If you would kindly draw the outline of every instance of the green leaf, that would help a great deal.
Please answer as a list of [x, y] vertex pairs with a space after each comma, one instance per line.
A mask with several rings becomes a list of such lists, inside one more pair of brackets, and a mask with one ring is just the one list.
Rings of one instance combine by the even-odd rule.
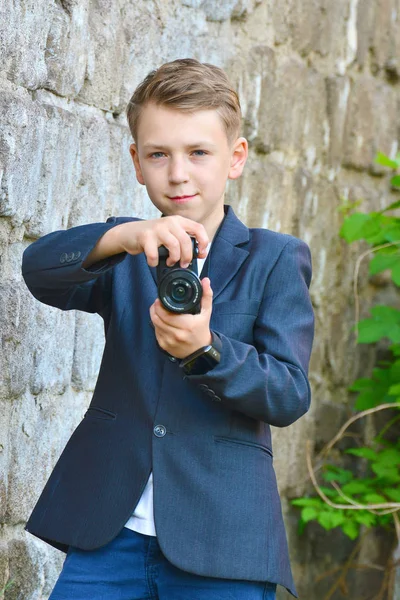
[[371, 275], [379, 273], [387, 269], [391, 269], [397, 265], [400, 265], [400, 254], [397, 252], [393, 254], [384, 254], [382, 253], [376, 254], [374, 258], [370, 261], [369, 266], [369, 271]]
[[382, 213], [386, 212], [387, 211], [395, 209], [400, 207], [400, 200], [399, 200], [387, 206], [387, 207], [380, 211]]
[[378, 457], [377, 456], [376, 452], [370, 448], [366, 447], [361, 447], [363, 448], [352, 448], [345, 450], [345, 453], [350, 454], [361, 457], [366, 458], [370, 460], [374, 460]]
[[307, 522], [316, 518], [318, 514], [318, 512], [315, 508], [311, 507], [304, 507], [301, 513], [301, 517], [304, 522], [307, 523]]
[[388, 391], [388, 394], [394, 396], [400, 395], [400, 382], [399, 384], [391, 385]]
[[374, 162], [377, 164], [388, 167], [392, 169], [397, 169], [399, 165], [398, 164], [396, 160], [393, 160], [384, 154], [380, 152], [379, 151], [375, 157]]
[[377, 305], [371, 308], [371, 313], [375, 319], [388, 324], [396, 324], [400, 322], [400, 310], [397, 309], [390, 306], [382, 305]]
[[324, 529], [329, 530], [334, 528], [338, 526], [344, 522], [344, 518], [343, 511], [335, 510], [330, 511], [322, 511], [318, 514], [317, 519], [319, 523]]
[[360, 378], [356, 380], [355, 380], [352, 385], [348, 387], [349, 392], [350, 391], [360, 391], [366, 389], [370, 389], [372, 384], [372, 380], [368, 378]]
[[371, 527], [376, 524], [377, 520], [376, 515], [375, 515], [369, 511], [360, 510], [356, 510], [354, 515], [354, 520], [358, 523], [365, 525], [368, 527]]
[[343, 469], [332, 465], [325, 465], [325, 472], [322, 473], [322, 477], [327, 481], [336, 481], [341, 484], [344, 484], [350, 481], [353, 477], [352, 471]]
[[306, 523], [300, 518], [298, 521], [298, 535], [301, 536], [304, 532], [306, 525]]
[[342, 490], [346, 495], [361, 494], [369, 493], [371, 490], [370, 486], [362, 480], [354, 480], [342, 486]]
[[398, 502], [400, 503], [400, 489], [398, 488], [386, 488], [382, 490], [391, 501]]
[[[391, 338], [394, 341], [400, 341], [400, 327], [396, 325], [389, 329], [387, 322], [382, 322], [371, 319], [366, 319], [359, 322], [358, 327], [358, 337], [357, 342], [361, 344], [364, 343], [373, 343], [378, 341], [385, 337], [389, 337], [389, 332], [391, 328]], [[393, 339], [393, 334], [395, 334], [397, 339]], [[396, 332], [393, 332], [393, 328], [396, 328]]]
[[339, 235], [345, 239], [349, 243], [350, 243], [358, 239], [362, 239], [364, 234], [363, 233], [363, 229], [368, 221], [372, 220], [370, 214], [361, 213], [355, 213], [346, 218], [340, 230]]
[[396, 465], [400, 465], [400, 451], [395, 448], [389, 448], [381, 451], [377, 456], [377, 460], [382, 464], [390, 466]]
[[291, 504], [297, 506], [319, 507], [322, 505], [323, 501], [319, 497], [317, 498], [308, 498], [302, 497], [304, 498], [299, 498], [292, 500], [291, 499]]
[[324, 486], [320, 486], [321, 491], [328, 497], [333, 498], [337, 498], [337, 493], [334, 489]]
[[348, 519], [343, 523], [342, 528], [343, 532], [352, 540], [356, 539], [359, 533], [359, 525], [353, 520]]
[[378, 463], [373, 463], [371, 466], [372, 471], [380, 477], [393, 483], [396, 483], [400, 481], [399, 473], [396, 467], [384, 464]]
[[381, 305], [377, 305], [371, 308], [372, 317], [360, 321], [358, 325], [359, 331], [358, 343], [373, 343], [385, 337], [396, 343], [400, 342], [400, 311], [390, 306]]
[[394, 187], [399, 187], [400, 189], [400, 176], [397, 175], [392, 178], [391, 177], [390, 184]]
[[389, 348], [395, 357], [400, 357], [400, 344], [392, 344]]
[[[384, 237], [386, 242], [390, 242], [396, 244], [400, 239], [400, 226], [396, 224], [395, 225], [388, 228], [384, 230]], [[398, 219], [395, 220], [398, 221]]]
[[399, 263], [395, 265], [392, 269], [391, 275], [392, 279], [395, 284], [396, 285], [400, 287], [400, 261]]
[[385, 503], [387, 502], [386, 498], [376, 493], [369, 493], [371, 494], [366, 494], [363, 499], [364, 502], [370, 504], [376, 504]]

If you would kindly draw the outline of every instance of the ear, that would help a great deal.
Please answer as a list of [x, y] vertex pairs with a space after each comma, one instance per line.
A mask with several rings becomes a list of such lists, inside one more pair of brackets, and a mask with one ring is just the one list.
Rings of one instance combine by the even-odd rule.
[[136, 174], [137, 181], [141, 184], [145, 186], [145, 182], [143, 177], [139, 160], [139, 156], [137, 146], [134, 142], [133, 144], [131, 144], [129, 149], [133, 162]]
[[229, 179], [234, 179], [239, 178], [242, 173], [244, 167], [248, 156], [248, 144], [247, 140], [243, 137], [239, 137], [234, 143], [232, 149], [231, 159], [231, 163], [228, 176]]

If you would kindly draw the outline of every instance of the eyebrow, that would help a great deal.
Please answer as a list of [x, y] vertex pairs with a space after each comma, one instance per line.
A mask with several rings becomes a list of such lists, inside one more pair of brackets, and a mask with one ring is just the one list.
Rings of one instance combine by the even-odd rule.
[[[216, 148], [216, 146], [210, 142], [204, 141], [200, 141], [200, 142], [192, 144], [186, 146], [185, 149], [190, 150], [190, 149], [206, 147], [212, 148]], [[143, 145], [144, 150], [154, 149], [165, 150], [169, 150], [169, 148], [170, 147], [159, 144], [152, 143], [148, 143]]]

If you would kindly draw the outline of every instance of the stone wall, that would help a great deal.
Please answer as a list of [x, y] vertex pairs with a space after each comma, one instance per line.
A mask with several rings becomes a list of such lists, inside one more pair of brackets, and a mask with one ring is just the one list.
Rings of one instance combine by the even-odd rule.
[[[145, 0], [2, 0], [0, 7], [0, 313], [1, 324], [0, 385], [0, 590], [9, 577], [16, 582], [4, 595], [7, 600], [44, 600], [48, 596], [65, 556], [24, 531], [23, 526], [69, 436], [82, 417], [91, 398], [103, 346], [102, 320], [96, 315], [60, 311], [35, 301], [21, 278], [21, 254], [31, 241], [51, 231], [105, 219], [111, 215], [136, 215], [147, 218], [157, 215], [136, 181], [128, 151], [130, 139], [123, 111], [133, 89], [152, 68], [179, 57], [192, 57], [224, 67], [241, 94], [244, 132], [250, 143], [250, 157], [242, 178], [228, 185], [228, 200], [245, 223], [291, 233], [305, 240], [312, 249], [314, 274], [311, 291], [316, 314], [316, 337], [310, 372], [314, 403], [308, 414], [289, 428], [273, 430], [277, 474], [282, 495], [295, 577], [301, 598], [320, 600], [333, 578], [315, 584], [316, 577], [348, 556], [353, 544], [336, 531], [328, 535], [310, 525], [302, 539], [296, 533], [298, 513], [289, 507], [288, 499], [307, 490], [305, 443], [309, 437], [317, 448], [330, 439], [349, 411], [348, 386], [362, 367], [364, 374], [374, 361], [370, 351], [355, 349], [350, 327], [355, 318], [352, 297], [353, 270], [359, 247], [347, 245], [337, 237], [342, 219], [337, 209], [343, 199], [364, 199], [363, 210], [378, 209], [392, 200], [386, 171], [372, 163], [377, 149], [394, 156], [400, 139], [400, 0]], [[370, 303], [390, 289], [367, 279], [365, 266], [361, 274], [365, 314]], [[351, 600], [361, 600], [377, 581], [363, 571], [353, 578]], [[387, 542], [379, 540], [365, 552], [366, 559], [376, 563], [387, 551]], [[290, 596], [280, 589], [280, 600]]]

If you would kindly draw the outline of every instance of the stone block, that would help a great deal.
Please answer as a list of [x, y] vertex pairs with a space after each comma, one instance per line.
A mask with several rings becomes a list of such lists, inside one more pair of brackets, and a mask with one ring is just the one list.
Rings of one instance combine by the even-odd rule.
[[279, 429], [272, 427], [272, 443], [274, 454], [274, 463], [279, 491], [282, 496], [286, 496], [289, 490], [292, 496], [296, 494], [301, 495], [304, 491], [306, 483], [309, 479], [306, 461], [306, 440], [311, 441], [311, 451], [313, 447], [314, 428], [313, 407], [311, 412], [308, 413], [297, 422], [287, 427]]
[[51, 548], [43, 542], [24, 532], [16, 529], [8, 534], [11, 538], [8, 543], [9, 567], [10, 578], [15, 582], [5, 593], [5, 600], [38, 600], [43, 600], [48, 597], [62, 566], [65, 554]]
[[66, 221], [69, 209], [70, 197], [76, 184], [76, 177], [80, 124], [76, 117], [69, 112], [58, 108], [33, 102], [29, 95], [21, 89], [16, 89], [9, 85], [0, 97], [0, 112], [4, 118], [0, 138], [0, 145], [3, 149], [3, 175], [1, 184], [0, 207], [0, 215], [10, 217], [15, 227], [25, 223], [27, 232], [31, 237], [36, 237]]
[[64, 395], [58, 395], [47, 389], [37, 395], [33, 395], [28, 392], [22, 395], [13, 403], [10, 421], [10, 427], [13, 434], [10, 440], [9, 461], [9, 476], [7, 500], [7, 523], [16, 524], [27, 520], [49, 476], [75, 427], [79, 424], [90, 401], [90, 394], [80, 394], [69, 388]]
[[0, 98], [0, 110], [2, 125], [0, 132], [0, 143], [1, 155], [0, 170], [1, 174], [0, 209], [0, 216], [11, 217], [14, 225], [20, 225], [31, 217], [35, 212], [41, 175], [40, 170], [40, 165], [43, 155], [45, 139], [45, 112], [44, 108], [32, 102], [30, 95], [23, 89], [4, 81]]
[[47, 77], [47, 70], [45, 62], [45, 54], [46, 44], [55, 5], [45, 0], [21, 0], [17, 3], [12, 0], [2, 0], [0, 7], [0, 18], [1, 28], [0, 37], [1, 63], [0, 70], [5, 72], [8, 78], [17, 84], [29, 89], [35, 89], [45, 85]]
[[[10, 447], [10, 427], [11, 403], [8, 399], [4, 400], [0, 399], [0, 523], [5, 523], [6, 519], [6, 512], [8, 488], [9, 455]], [[0, 564], [0, 590], [1, 588], [1, 566]], [[2, 366], [0, 358], [0, 367]]]
[[309, 168], [314, 168], [316, 162], [320, 162], [328, 143], [327, 134], [328, 126], [326, 112], [326, 95], [323, 77], [315, 70], [307, 68], [303, 62], [294, 57], [288, 57], [278, 62], [274, 77], [270, 77], [268, 83], [261, 91], [259, 126], [260, 149], [283, 151], [288, 158], [292, 159], [301, 150], [301, 158]]
[[113, 184], [108, 205], [108, 212], [107, 216], [111, 215], [116, 216], [135, 216], [148, 219], [160, 216], [160, 212], [154, 206], [149, 198], [145, 187], [137, 182], [133, 164], [129, 151], [129, 146], [133, 141], [129, 132], [126, 127], [120, 126], [114, 126], [109, 129], [110, 137], [110, 155], [109, 160], [113, 162], [114, 167]]
[[79, 2], [55, 4], [47, 40], [45, 58], [47, 69], [47, 77], [46, 88], [60, 95], [72, 98], [78, 94], [83, 85], [85, 76], [90, 66], [88, 52], [90, 45], [90, 37], [88, 24], [89, 8], [89, 0], [79, 0]]
[[122, 83], [123, 66], [126, 60], [126, 47], [119, 3], [112, 0], [91, 0], [88, 21], [89, 36], [87, 40], [88, 64], [85, 81], [78, 95], [79, 101], [107, 111], [113, 112], [119, 105], [119, 95]]
[[326, 79], [327, 95], [327, 108], [329, 127], [329, 148], [327, 156], [328, 164], [337, 170], [341, 164], [343, 149], [343, 140], [347, 113], [348, 101], [350, 90], [350, 81], [348, 77], [337, 77], [333, 76]]
[[[122, 66], [123, 72], [121, 79], [120, 93], [118, 105], [114, 111], [118, 113], [125, 113], [127, 105], [135, 89], [148, 73], [162, 64], [161, 56], [165, 55], [161, 47], [163, 30], [167, 27], [167, 22], [161, 19], [160, 11], [166, 9], [151, 0], [145, 3], [127, 2], [122, 9], [124, 39], [127, 46], [125, 60]], [[145, 51], [139, 52], [145, 39], [146, 41]], [[137, 58], [140, 53], [140, 59]]]
[[[272, 48], [260, 44], [250, 49], [247, 59], [243, 63], [238, 74], [238, 92], [241, 104], [243, 121], [243, 134], [248, 140], [252, 147], [258, 148], [266, 153], [272, 149], [272, 142], [268, 143], [267, 136], [273, 130], [273, 115], [269, 109], [273, 101], [273, 97], [275, 92], [276, 56]], [[260, 132], [260, 120], [262, 120], [262, 129]]]
[[358, 64], [362, 67], [368, 64], [369, 57], [369, 53], [372, 43], [374, 25], [376, 0], [359, 0], [357, 14], [357, 48], [356, 59]]
[[400, 76], [400, 22], [399, 5], [398, 0], [378, 0], [372, 3], [374, 12], [372, 21], [369, 22], [370, 28], [369, 30], [371, 39], [371, 65], [374, 73], [382, 69], [386, 70], [390, 78], [395, 78], [397, 81]]
[[101, 359], [104, 347], [104, 331], [103, 320], [99, 315], [85, 314], [81, 311], [77, 311], [76, 316], [75, 339], [71, 381], [74, 389], [81, 390], [94, 390], [100, 366]]
[[[263, 227], [278, 231], [289, 233], [293, 231], [294, 216], [297, 209], [293, 203], [293, 195], [289, 193], [292, 186], [290, 171], [286, 170], [284, 165], [280, 164], [270, 157], [252, 156], [236, 188], [235, 193], [240, 200], [236, 202], [238, 216], [245, 222], [248, 227]], [[234, 199], [233, 189], [232, 195]]]
[[[319, 33], [321, 22], [321, 12], [320, 3], [315, 0], [291, 0], [286, 9], [287, 20], [290, 33], [290, 40], [294, 50], [303, 56], [311, 52], [317, 45], [319, 37]], [[281, 5], [277, 4], [281, 8]]]
[[1, 314], [5, 316], [2, 327], [3, 345], [3, 360], [4, 374], [0, 391], [1, 397], [15, 398], [29, 386], [33, 393], [37, 394], [44, 388], [51, 389], [56, 393], [62, 393], [70, 382], [74, 343], [74, 313], [47, 306], [34, 299], [24, 283], [10, 280], [2, 283], [0, 287], [0, 298]]
[[391, 156], [393, 148], [397, 148], [397, 137], [398, 103], [395, 90], [388, 84], [380, 82], [369, 76], [362, 76], [352, 82], [348, 104], [348, 109], [345, 126], [344, 139], [343, 166], [358, 169], [371, 169], [375, 172], [383, 172], [383, 168], [374, 165], [373, 160], [378, 150]]

